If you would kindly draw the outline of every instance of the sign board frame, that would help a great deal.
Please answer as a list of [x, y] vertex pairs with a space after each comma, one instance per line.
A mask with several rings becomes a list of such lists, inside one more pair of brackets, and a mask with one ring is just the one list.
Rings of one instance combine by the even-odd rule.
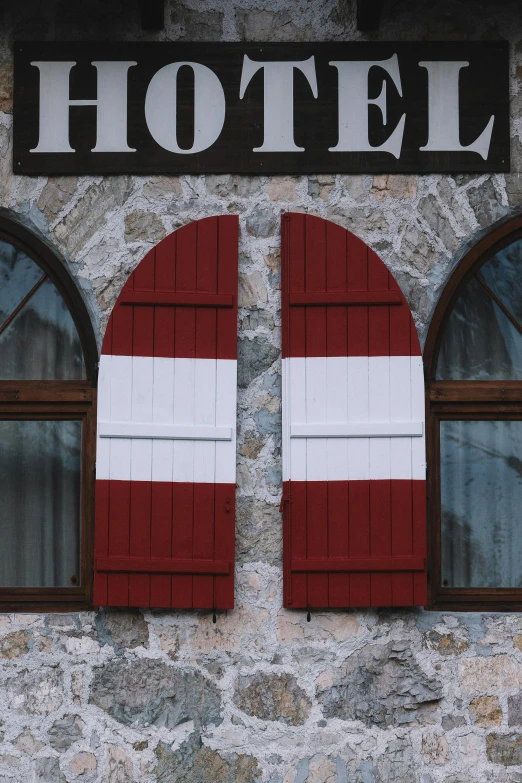
[[[134, 42], [15, 43], [14, 124], [13, 171], [22, 174], [193, 174], [224, 173], [255, 174], [509, 172], [509, 55], [507, 42], [422, 42], [220, 43]], [[44, 73], [33, 63], [70, 62], [68, 101], [79, 102], [68, 109], [70, 146], [74, 151], [34, 151], [40, 144], [40, 84]], [[92, 63], [134, 62], [125, 71], [128, 147], [136, 151], [92, 151], [97, 142], [99, 72]], [[195, 139], [194, 70], [190, 65], [180, 66], [166, 92], [167, 74], [153, 96], [149, 85], [159, 70], [173, 63], [199, 63], [215, 75], [219, 105], [221, 84], [225, 108], [222, 128], [215, 141], [203, 150], [189, 153]], [[494, 117], [486, 158], [470, 149], [428, 149], [431, 130], [429, 111], [441, 106], [456, 125], [457, 146], [471, 146]], [[151, 135], [145, 109], [147, 94], [150, 106], [155, 101], [156, 117], [177, 107], [175, 139], [182, 153], [166, 149]], [[297, 149], [254, 151], [266, 143], [267, 110], [272, 110], [272, 120], [286, 110], [286, 135]], [[439, 86], [427, 63], [453, 62], [454, 84], [453, 95], [445, 94], [449, 80], [439, 77]], [[347, 106], [346, 98], [353, 98], [353, 66], [331, 65], [332, 63], [360, 63], [363, 74], [356, 106]], [[397, 155], [379, 149], [399, 125], [404, 114], [404, 128]], [[331, 150], [341, 144], [339, 128], [347, 118], [348, 145], [363, 149]], [[267, 88], [268, 69], [258, 63], [287, 63]], [[220, 118], [215, 108], [208, 118], [219, 129]], [[355, 144], [353, 122], [364, 125]], [[160, 103], [162, 95], [173, 96], [176, 104]], [[289, 61], [302, 65], [313, 58], [306, 68], [288, 66]], [[366, 146], [360, 143], [367, 123]], [[342, 77], [340, 67], [352, 69]], [[293, 113], [293, 131], [287, 124]], [[346, 89], [340, 94], [342, 78]], [[446, 115], [440, 124], [447, 126]]]

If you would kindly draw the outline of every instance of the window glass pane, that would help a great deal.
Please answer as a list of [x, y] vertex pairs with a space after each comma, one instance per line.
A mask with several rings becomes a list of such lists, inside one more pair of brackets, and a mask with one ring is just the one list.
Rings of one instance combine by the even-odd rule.
[[522, 336], [477, 280], [473, 277], [463, 290], [447, 322], [440, 349], [436, 375], [436, 379], [469, 380], [522, 379]]
[[80, 499], [81, 421], [42, 421], [2, 420], [0, 427], [0, 587], [69, 587], [80, 580]]
[[522, 588], [522, 421], [442, 421], [440, 425], [441, 485], [442, 583], [444, 587], [465, 588]]
[[5, 330], [0, 336], [0, 380], [12, 379], [29, 380], [44, 379], [71, 380], [85, 378], [85, 369], [81, 345], [75, 325], [63, 298], [50, 279], [46, 279]]
[[5, 321], [42, 276], [44, 272], [39, 266], [22, 251], [9, 243], [0, 239], [0, 325]]
[[522, 324], [522, 240], [518, 240], [500, 251], [478, 270], [487, 284], [518, 321]]

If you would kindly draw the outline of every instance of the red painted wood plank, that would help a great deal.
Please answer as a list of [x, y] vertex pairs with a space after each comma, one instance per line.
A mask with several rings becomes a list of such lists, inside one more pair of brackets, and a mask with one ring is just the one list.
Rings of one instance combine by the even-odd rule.
[[[307, 487], [307, 482], [285, 482], [283, 486], [283, 494], [289, 501], [284, 516], [284, 524], [290, 525], [290, 548], [285, 551], [286, 565], [289, 570], [292, 556], [307, 558], [307, 541], [306, 537], [307, 511], [306, 503]], [[288, 607], [304, 608], [308, 605], [307, 574], [292, 574], [290, 588], [290, 593], [287, 597]]]
[[[95, 528], [95, 552], [97, 556], [104, 556], [108, 555], [109, 547], [109, 482], [105, 480], [97, 480], [96, 485]], [[93, 601], [94, 606], [102, 605], [106, 605], [108, 597], [107, 590], [107, 574], [98, 573], [95, 569], [94, 578]]]
[[[370, 557], [370, 481], [354, 481], [349, 483], [349, 513], [350, 557]], [[371, 603], [371, 586], [370, 573], [350, 574], [350, 605], [356, 607], [369, 607]]]
[[[173, 558], [180, 559], [193, 558], [193, 526], [194, 504], [194, 484], [180, 483], [173, 483], [173, 513], [172, 546], [171, 554]], [[193, 604], [192, 591], [192, 583], [193, 579], [191, 575], [183, 576], [172, 576], [172, 583], [171, 603], [173, 608], [192, 608]]]
[[[328, 290], [326, 303], [333, 303], [329, 300], [338, 297], [344, 299], [351, 294], [346, 293], [347, 281], [347, 234], [343, 228], [332, 223], [326, 223], [326, 246], [327, 286]], [[332, 307], [326, 307], [327, 351], [327, 356], [346, 356], [348, 347], [347, 342], [347, 308], [338, 306]], [[321, 298], [321, 294], [311, 295]]]
[[[413, 556], [412, 501], [412, 482], [408, 480], [395, 480], [391, 482], [392, 548], [392, 557]], [[392, 601], [394, 606], [409, 606], [413, 605], [414, 596], [413, 591], [413, 573], [392, 573]], [[423, 564], [419, 570], [425, 571], [424, 558], [419, 558]]]
[[[191, 223], [177, 231], [176, 278], [176, 292], [193, 292], [196, 288], [197, 240], [197, 223]], [[177, 308], [176, 317], [175, 344], [175, 356], [183, 358], [194, 358], [196, 354], [196, 309], [188, 307]]]
[[[229, 292], [237, 292], [238, 286], [238, 242], [239, 220], [237, 215], [227, 215], [218, 217], [217, 268], [217, 289], [220, 295]], [[232, 310], [219, 309], [217, 313], [217, 359], [237, 359], [237, 295], [235, 295]]]
[[324, 291], [300, 293], [292, 293], [289, 297], [289, 307], [302, 306], [308, 306], [312, 307], [319, 306], [362, 306], [366, 305], [379, 306], [402, 305], [402, 299], [399, 293], [394, 291], [380, 291], [356, 291], [336, 292]]
[[112, 325], [112, 336], [111, 355], [129, 356], [133, 355], [133, 308], [121, 308], [117, 302], [111, 315]]
[[[391, 480], [370, 480], [370, 534], [371, 554], [372, 558], [389, 557], [391, 553]], [[387, 573], [371, 573], [371, 606], [392, 606], [391, 574]]]
[[226, 576], [215, 575], [214, 580], [214, 607], [220, 609], [232, 609], [234, 605], [234, 571], [233, 567], [235, 542], [235, 484], [216, 484], [215, 493], [215, 511], [214, 552], [216, 561], [228, 561], [231, 565], [229, 572]]
[[390, 274], [390, 292], [399, 295], [404, 304], [400, 307], [389, 307], [389, 314], [390, 346], [390, 356], [406, 356], [411, 355], [411, 334], [412, 318], [411, 314], [397, 283]]
[[[110, 481], [110, 489], [109, 506], [110, 510], [109, 531], [109, 556], [129, 556], [129, 538], [130, 500], [131, 494], [130, 481]], [[129, 606], [129, 577], [125, 574], [108, 574], [108, 606]]]
[[[328, 529], [331, 521], [328, 512], [328, 491], [326, 482], [309, 481], [307, 485], [306, 517], [307, 525], [307, 559], [328, 557]], [[308, 603], [310, 607], [327, 607], [329, 598], [328, 589], [328, 574], [309, 572], [308, 577]]]
[[[173, 484], [169, 482], [152, 482], [151, 493], [151, 517], [152, 521], [151, 528], [150, 553], [151, 558], [167, 558], [171, 555], [172, 541]], [[171, 604], [171, 576], [166, 574], [156, 575], [152, 574], [150, 578], [150, 606], [160, 608], [168, 608]], [[155, 570], [151, 568], [151, 573]]]
[[[216, 508], [215, 484], [194, 484], [193, 548], [193, 558], [214, 560], [214, 539]], [[214, 581], [212, 576], [193, 576], [193, 608], [210, 609], [215, 607], [214, 596]]]
[[[217, 291], [217, 263], [218, 241], [218, 218], [214, 217], [198, 221], [197, 240], [197, 264], [196, 285], [199, 292], [210, 292], [215, 295]], [[217, 313], [215, 308], [196, 308], [196, 356], [200, 358], [217, 358]]]
[[184, 306], [192, 307], [213, 308], [232, 308], [234, 305], [234, 296], [231, 294], [216, 294], [196, 292], [179, 293], [167, 292], [139, 292], [131, 291], [121, 296], [120, 304], [127, 306], [140, 306], [153, 305], [157, 307]]
[[[413, 554], [422, 556], [426, 554], [426, 481], [417, 480], [412, 482], [412, 498], [413, 528]], [[420, 574], [414, 574], [413, 580], [414, 598], [414, 605], [426, 606], [427, 602], [427, 572]]]
[[[322, 291], [326, 290], [326, 230], [325, 221], [308, 215], [305, 221], [305, 286], [307, 292]], [[321, 307], [305, 308], [306, 339], [305, 356], [327, 356], [326, 307]]]
[[296, 292], [305, 290], [305, 215], [290, 215], [288, 221], [283, 223], [284, 229], [285, 243], [282, 249], [282, 273], [285, 314], [283, 325], [283, 357], [290, 356], [305, 356], [306, 342], [305, 309], [294, 308], [288, 313], [288, 292]]
[[407, 572], [407, 577], [411, 576], [410, 571], [425, 571], [426, 561], [424, 557], [401, 556], [357, 558], [339, 557], [331, 556], [323, 559], [316, 558], [306, 559], [291, 559], [291, 570], [295, 572], [327, 572], [340, 573], [378, 571], [389, 572]]
[[[133, 280], [132, 292], [147, 291], [154, 292], [155, 266], [155, 249], [153, 248], [143, 258], [134, 271], [132, 276]], [[125, 289], [122, 293], [122, 299], [131, 294], [130, 289]]]
[[[335, 558], [349, 558], [349, 490], [347, 481], [332, 481], [327, 484], [328, 498], [328, 558], [330, 562]], [[346, 573], [330, 573], [335, 570], [329, 568], [329, 607], [345, 607], [350, 605], [350, 576]]]
[[[129, 554], [130, 558], [150, 558], [151, 522], [151, 503], [152, 481], [130, 481], [131, 490], [130, 497], [130, 517]], [[129, 606], [145, 607], [150, 605], [150, 574], [134, 574], [130, 569], [129, 574]]]
[[[173, 358], [175, 354], [175, 324], [176, 308], [157, 307], [154, 311], [154, 336], [153, 341], [155, 357]], [[158, 294], [165, 290], [173, 290], [175, 283], [176, 234], [174, 233], [161, 242], [156, 249], [155, 276], [155, 289]]]
[[[375, 307], [369, 306], [369, 356], [390, 356], [390, 320], [389, 307]], [[381, 291], [388, 288], [390, 275], [383, 263], [371, 249], [368, 249], [368, 287], [370, 291]]]
[[97, 557], [96, 566], [99, 572], [143, 573], [148, 576], [152, 573], [157, 574], [166, 574], [179, 573], [183, 574], [228, 575], [231, 569], [231, 563], [227, 561], [211, 559], [196, 559], [192, 558], [186, 560], [167, 558], [114, 557]]
[[[359, 238], [348, 232], [347, 241], [347, 254], [348, 258], [347, 279], [347, 287], [349, 291], [368, 290], [368, 248]], [[368, 332], [368, 307], [351, 307], [347, 309], [348, 327], [348, 356], [369, 356]]]

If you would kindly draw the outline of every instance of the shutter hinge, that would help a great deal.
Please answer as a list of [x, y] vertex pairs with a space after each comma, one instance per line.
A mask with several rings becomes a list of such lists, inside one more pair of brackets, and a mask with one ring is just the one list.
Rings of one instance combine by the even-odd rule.
[[291, 503], [291, 491], [286, 489], [286, 493], [284, 489], [283, 490], [283, 491], [280, 503], [279, 508], [280, 513], [284, 513], [284, 509], [285, 505]]

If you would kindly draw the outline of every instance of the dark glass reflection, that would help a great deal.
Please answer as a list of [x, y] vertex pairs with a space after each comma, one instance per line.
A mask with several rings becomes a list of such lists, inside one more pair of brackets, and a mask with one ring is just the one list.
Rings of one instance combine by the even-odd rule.
[[[66, 380], [81, 379], [85, 377], [85, 368], [80, 340], [71, 315], [61, 295], [49, 278], [47, 277], [14, 318], [0, 334], [0, 380]], [[44, 275], [43, 270], [22, 252], [5, 242], [0, 241], [0, 328]]]
[[522, 324], [522, 240], [518, 240], [497, 253], [494, 257], [481, 267], [480, 273], [487, 284], [511, 314]]
[[3, 420], [0, 424], [0, 587], [68, 587], [80, 581], [80, 501], [81, 421], [39, 421]]
[[522, 336], [478, 280], [474, 276], [464, 288], [448, 320], [442, 340], [436, 374], [436, 379], [467, 380], [514, 380], [522, 378]]
[[14, 246], [0, 239], [0, 326], [24, 298], [43, 275], [43, 270], [23, 252]]
[[442, 583], [444, 587], [467, 588], [522, 588], [522, 421], [442, 421], [440, 425], [441, 487]]

